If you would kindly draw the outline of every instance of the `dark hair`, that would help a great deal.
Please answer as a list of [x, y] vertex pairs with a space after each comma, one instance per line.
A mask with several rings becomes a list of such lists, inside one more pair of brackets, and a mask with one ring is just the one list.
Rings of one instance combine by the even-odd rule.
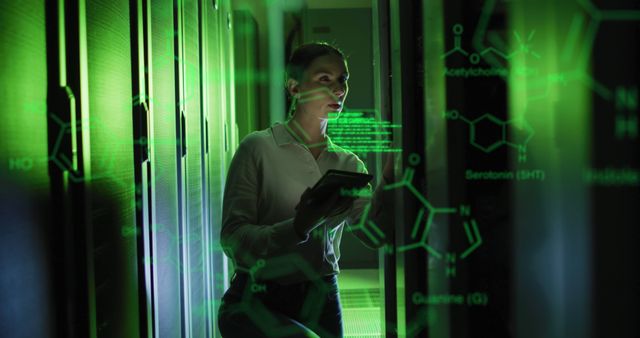
[[301, 45], [295, 49], [288, 61], [286, 67], [286, 79], [287, 81], [290, 77], [301, 82], [304, 72], [316, 58], [326, 55], [335, 55], [340, 57], [344, 60], [346, 60], [345, 56], [341, 50], [331, 44], [324, 42], [314, 42]]

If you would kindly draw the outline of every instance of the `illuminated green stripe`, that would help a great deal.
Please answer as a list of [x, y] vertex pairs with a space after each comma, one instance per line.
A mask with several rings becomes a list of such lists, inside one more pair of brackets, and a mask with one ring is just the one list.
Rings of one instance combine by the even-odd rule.
[[440, 259], [442, 259], [442, 255], [429, 245], [425, 245], [425, 249], [431, 254], [437, 258]]
[[368, 223], [372, 228], [381, 238], [385, 238], [385, 236], [383, 232], [381, 230], [374, 222], [370, 221], [368, 221]]
[[471, 221], [473, 232], [476, 238], [476, 242], [472, 245], [460, 255], [461, 259], [467, 258], [466, 257], [483, 243], [482, 239], [476, 224], [475, 220], [471, 220]]
[[464, 229], [467, 236], [467, 238], [470, 244], [473, 243], [473, 238], [469, 229], [468, 221], [467, 223], [466, 220], [463, 224]]
[[419, 224], [421, 223], [423, 215], [424, 215], [424, 208], [420, 208], [420, 209], [417, 216], [412, 230], [411, 237], [413, 239], [415, 239], [417, 235]]

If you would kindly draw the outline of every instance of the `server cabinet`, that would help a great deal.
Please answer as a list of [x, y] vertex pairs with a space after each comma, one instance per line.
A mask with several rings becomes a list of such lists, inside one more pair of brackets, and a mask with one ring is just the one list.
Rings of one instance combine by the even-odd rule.
[[[132, 109], [132, 79], [130, 13], [129, 2], [124, 0], [114, 1], [78, 1], [78, 18], [68, 18], [79, 22], [80, 107], [82, 114], [82, 135], [85, 154], [85, 173], [83, 180], [89, 195], [85, 200], [87, 212], [87, 247], [91, 249], [88, 260], [94, 259], [93, 271], [88, 270], [89, 303], [95, 307], [95, 334], [100, 337], [129, 336], [140, 335], [140, 321], [138, 272], [138, 253], [136, 236], [130, 236], [126, 229], [136, 228], [136, 192], [134, 180], [133, 128]], [[74, 213], [82, 205], [74, 204]], [[90, 299], [95, 291], [95, 300]]]
[[57, 230], [53, 237], [56, 261], [54, 268], [60, 272], [56, 288], [60, 290], [59, 307], [59, 335], [68, 337], [127, 336], [139, 335], [139, 323], [136, 238], [129, 235], [135, 227], [135, 205], [131, 103], [132, 92], [131, 67], [131, 44], [129, 6], [128, 1], [59, 1], [46, 3], [47, 23], [47, 69], [48, 161], [51, 184], [53, 227]]
[[57, 322], [59, 310], [54, 304], [62, 298], [54, 297], [61, 283], [55, 284], [53, 278], [55, 270], [50, 267], [56, 261], [50, 249], [54, 242], [50, 236], [61, 234], [51, 230], [52, 224], [46, 207], [51, 201], [48, 167], [47, 126], [48, 122], [47, 105], [47, 56], [43, 51], [47, 49], [45, 6], [43, 1], [24, 2], [1, 2], [0, 7], [0, 71], [2, 78], [0, 85], [0, 99], [2, 103], [0, 110], [0, 222], [1, 226], [0, 243], [0, 297], [3, 301], [0, 318], [3, 335], [14, 337], [54, 337], [58, 328]]
[[153, 306], [154, 334], [158, 336], [206, 337], [215, 335], [215, 313], [221, 293], [219, 285], [224, 286], [223, 272], [225, 264], [217, 239], [222, 187], [225, 164], [224, 155], [229, 146], [226, 122], [234, 112], [229, 110], [229, 89], [228, 75], [230, 64], [224, 53], [232, 53], [221, 34], [221, 27], [230, 28], [229, 4], [198, 1], [169, 1], [149, 7], [151, 32], [148, 102], [151, 119], [150, 157], [151, 161], [151, 222], [152, 244], [151, 263]]
[[203, 223], [203, 207], [208, 207], [203, 203], [202, 184], [202, 164], [201, 160], [203, 140], [202, 130], [203, 126], [201, 103], [200, 35], [199, 1], [184, 1], [178, 3], [178, 49], [178, 63], [181, 75], [180, 101], [182, 132], [182, 176], [181, 180], [184, 184], [182, 189], [184, 210], [182, 222], [181, 241], [183, 256], [181, 261], [182, 273], [186, 288], [183, 293], [185, 298], [186, 337], [192, 336], [197, 337], [205, 335], [205, 325], [207, 313], [205, 305], [205, 295]]
[[[54, 321], [59, 337], [216, 337], [216, 310], [228, 279], [225, 260], [218, 240], [224, 179], [227, 167], [238, 141], [234, 114], [232, 18], [230, 2], [125, 0], [111, 1], [61, 1], [43, 3], [29, 2], [27, 8], [3, 3], [2, 68], [4, 105], [1, 143], [3, 167], [1, 180], [23, 179], [28, 189], [37, 191], [51, 203], [50, 236], [52, 265], [55, 276], [51, 285], [57, 295], [50, 304], [44, 295], [40, 303], [46, 311], [55, 303], [55, 319], [45, 313], [31, 332], [51, 331]], [[35, 130], [26, 134], [25, 127]]]
[[217, 325], [217, 311], [220, 304], [220, 300], [228, 285], [232, 267], [228, 266], [228, 261], [222, 250], [219, 237], [221, 229], [222, 202], [227, 169], [238, 143], [237, 129], [235, 120], [234, 69], [233, 56], [234, 51], [233, 40], [233, 26], [231, 2], [217, 0], [208, 3], [204, 7], [204, 28], [203, 32], [204, 40], [203, 46], [204, 56], [203, 63], [206, 70], [203, 74], [205, 87], [203, 92], [206, 111], [205, 115], [208, 138], [208, 142], [206, 148], [207, 174], [209, 178], [208, 191], [209, 204], [208, 225], [208, 240], [207, 244], [209, 261], [209, 310], [211, 314], [211, 336], [220, 337]]
[[[69, 119], [69, 140], [62, 140], [61, 145], [70, 145], [70, 149], [58, 156], [58, 143], [50, 138], [56, 156], [51, 163], [62, 163], [62, 188], [52, 187], [54, 195], [60, 190], [69, 215], [71, 234], [64, 238], [68, 243], [73, 238], [86, 252], [76, 249], [76, 256], [87, 265], [83, 271], [73, 264], [75, 271], [64, 271], [68, 276], [67, 287], [78, 286], [78, 294], [84, 295], [86, 304], [77, 303], [73, 309], [85, 316], [76, 315], [63, 321], [63, 336], [154, 336], [162, 332], [175, 337], [181, 327], [180, 293], [177, 254], [177, 218], [177, 151], [182, 144], [176, 138], [175, 119], [174, 87], [166, 80], [154, 83], [153, 68], [158, 70], [157, 79], [173, 78], [176, 70], [173, 54], [173, 20], [172, 3], [166, 12], [159, 6], [152, 9], [148, 2], [138, 1], [103, 2], [99, 1], [59, 2], [46, 8], [53, 26], [50, 41], [58, 48], [49, 53], [50, 65], [57, 65], [56, 57], [66, 61], [60, 72], [62, 78], [68, 78], [69, 85], [65, 86], [67, 96], [60, 100], [53, 89], [50, 99], [56, 108], [64, 107], [65, 99], [72, 104], [70, 113], [62, 114]], [[50, 137], [55, 126], [49, 123]], [[153, 84], [158, 86], [157, 96]], [[152, 114], [157, 109], [157, 118]]]
[[217, 310], [221, 294], [224, 290], [219, 286], [224, 279], [223, 269], [224, 263], [220, 254], [218, 243], [220, 215], [222, 201], [221, 197], [224, 171], [223, 163], [224, 145], [224, 124], [222, 92], [220, 85], [222, 62], [220, 58], [221, 49], [219, 23], [222, 11], [217, 1], [205, 3], [202, 8], [202, 23], [201, 27], [202, 37], [202, 66], [204, 70], [202, 75], [203, 83], [203, 109], [204, 131], [205, 137], [203, 162], [204, 168], [203, 172], [207, 179], [207, 184], [202, 188], [206, 190], [206, 203], [208, 210], [206, 217], [207, 226], [205, 230], [206, 267], [207, 271], [206, 280], [207, 293], [206, 306], [209, 316], [207, 324], [208, 336], [213, 337], [219, 336], [217, 329]]
[[210, 271], [208, 285], [210, 292], [208, 298], [208, 309], [211, 314], [211, 337], [220, 337], [217, 327], [217, 311], [219, 303], [228, 283], [228, 272], [225, 257], [220, 247], [219, 237], [221, 226], [222, 202], [226, 172], [227, 153], [229, 148], [226, 127], [227, 115], [224, 79], [224, 47], [222, 35], [225, 33], [223, 24], [226, 20], [224, 13], [224, 6], [218, 1], [213, 1], [204, 6], [203, 53], [204, 51], [203, 65], [206, 70], [203, 74], [205, 88], [203, 95], [205, 106], [205, 113], [207, 140], [205, 155], [208, 179], [208, 203], [209, 207], [208, 222], [208, 240], [207, 244], [209, 261], [207, 265]]
[[46, 109], [47, 81], [47, 58], [41, 51], [46, 50], [45, 8], [43, 3], [35, 2], [21, 5], [14, 3], [2, 3], [2, 10], [0, 50], [0, 70], [2, 74], [2, 96], [3, 106], [0, 112], [2, 116], [0, 146], [0, 155], [2, 159], [2, 172], [5, 179], [22, 180], [30, 186], [44, 192], [48, 191], [49, 179], [47, 173], [47, 113]]
[[155, 286], [153, 315], [156, 335], [160, 337], [181, 337], [184, 323], [182, 307], [183, 295], [180, 274], [180, 264], [181, 250], [179, 241], [180, 233], [178, 186], [178, 165], [180, 146], [180, 139], [178, 133], [178, 107], [176, 90], [177, 86], [174, 15], [174, 1], [164, 0], [162, 1], [153, 1], [153, 5], [148, 7], [151, 30], [149, 80], [149, 108], [152, 115], [151, 122], [151, 136], [149, 140], [150, 157], [153, 169], [151, 183], [153, 193], [151, 199], [153, 207], [152, 231], [153, 249], [151, 262], [154, 267], [153, 282]]
[[223, 35], [230, 30], [230, 3], [196, 1], [175, 1], [151, 7], [152, 39], [151, 95], [150, 105], [153, 116], [153, 136], [150, 156], [154, 164], [153, 185], [154, 219], [153, 223], [155, 276], [157, 305], [154, 311], [157, 318], [156, 331], [158, 336], [211, 337], [215, 335], [217, 302], [224, 291], [226, 263], [218, 241], [221, 201], [228, 151], [232, 135], [227, 122], [233, 118], [230, 89], [232, 47]]

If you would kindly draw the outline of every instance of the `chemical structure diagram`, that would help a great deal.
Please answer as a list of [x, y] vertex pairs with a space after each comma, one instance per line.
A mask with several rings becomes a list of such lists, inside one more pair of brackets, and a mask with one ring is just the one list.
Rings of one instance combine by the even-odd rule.
[[[533, 101], [547, 99], [553, 93], [552, 89], [559, 85], [565, 86], [572, 82], [581, 83], [602, 99], [613, 104], [615, 110], [615, 117], [613, 133], [618, 140], [634, 140], [638, 138], [638, 131], [640, 127], [637, 114], [637, 85], [621, 84], [608, 85], [599, 81], [583, 69], [584, 64], [589, 62], [600, 29], [606, 24], [613, 24], [621, 22], [640, 22], [640, 10], [608, 9], [600, 9], [590, 0], [574, 0], [577, 8], [572, 17], [568, 18], [569, 28], [565, 39], [562, 44], [563, 48], [559, 53], [560, 70], [540, 75], [536, 70], [535, 78], [527, 82], [526, 105]], [[473, 35], [473, 45], [476, 50], [486, 51], [482, 55], [486, 62], [493, 66], [499, 66], [500, 62], [495, 56], [505, 57], [497, 53], [488, 53], [492, 47], [485, 46], [485, 37], [493, 41], [491, 34], [487, 34], [489, 21], [495, 9], [497, 0], [488, 0], [483, 4], [482, 14]], [[516, 41], [521, 41], [520, 37], [516, 36]], [[448, 54], [457, 49], [454, 47]], [[478, 56], [471, 61], [479, 60]], [[617, 50], [612, 52], [621, 52]]]
[[[552, 74], [546, 82], [553, 82], [551, 76], [564, 79], [563, 84], [571, 80], [576, 80], [583, 83], [590, 88], [593, 92], [604, 100], [610, 102], [614, 102], [615, 112], [614, 135], [619, 140], [629, 139], [633, 140], [638, 138], [638, 85], [629, 86], [619, 85], [612, 87], [602, 83], [581, 71], [575, 70], [558, 74]], [[562, 61], [569, 62], [572, 58], [572, 51], [577, 44], [580, 30], [585, 29], [585, 38], [577, 56], [579, 60], [587, 60], [594, 46], [596, 37], [599, 29], [606, 22], [612, 23], [630, 21], [640, 21], [640, 10], [604, 10], [597, 8], [590, 0], [577, 0], [578, 5], [582, 8], [584, 13], [575, 13], [572, 19], [571, 28], [568, 34], [566, 48], [562, 54]], [[539, 98], [544, 98], [548, 94], [550, 86], [546, 85], [547, 91]]]
[[489, 53], [492, 53], [499, 56], [505, 60], [508, 60], [519, 54], [523, 54], [530, 55], [540, 60], [540, 55], [530, 48], [531, 42], [535, 34], [535, 30], [531, 31], [528, 35], [525, 42], [518, 33], [514, 31], [513, 33], [519, 45], [517, 49], [509, 53], [504, 52], [492, 46], [484, 48], [476, 52], [470, 53], [462, 47], [462, 35], [464, 31], [464, 28], [462, 24], [455, 24], [452, 28], [454, 35], [454, 47], [442, 55], [440, 59], [446, 59], [451, 55], [457, 53], [461, 54], [468, 58], [472, 64], [478, 64], [483, 56]]
[[[77, 119], [76, 121], [66, 123], [59, 118], [55, 113], [51, 112], [47, 115], [59, 128], [48, 160], [56, 165], [60, 170], [68, 172], [69, 180], [74, 183], [83, 182], [88, 179], [87, 175], [80, 170], [82, 164], [78, 160], [78, 153], [77, 144], [79, 143], [77, 139], [83, 133], [90, 133], [105, 125], [99, 118], [95, 117]], [[93, 167], [90, 177], [91, 180], [96, 180], [104, 178], [111, 178], [115, 177], [114, 172], [116, 169], [114, 160], [116, 148], [111, 151], [107, 152], [105, 156], [92, 163]], [[63, 149], [65, 138], [68, 138], [68, 142], [67, 147], [71, 147], [70, 151]], [[113, 179], [115, 183], [121, 184], [125, 184], [120, 180]]]
[[[326, 295], [330, 291], [329, 286], [321, 281], [319, 273], [312, 268], [298, 253], [267, 258], [266, 260], [258, 259], [250, 269], [238, 269], [250, 275], [250, 287], [245, 288], [240, 304], [235, 305], [235, 310], [243, 313], [264, 332], [268, 332], [270, 337], [289, 337], [291, 333], [291, 327], [277, 318], [262, 302], [254, 302], [254, 298], [267, 291], [267, 285], [257, 282], [261, 280], [271, 280], [281, 277], [286, 277], [293, 273], [302, 275], [313, 284], [308, 293], [300, 310], [300, 316], [312, 323], [319, 323], [323, 306], [327, 299]], [[330, 334], [322, 331], [320, 327], [320, 336], [330, 336]]]
[[[406, 168], [402, 180], [394, 183], [385, 185], [383, 190], [404, 189], [410, 192], [410, 196], [418, 201], [420, 208], [412, 225], [411, 238], [412, 242], [395, 248], [395, 252], [404, 252], [417, 249], [424, 249], [429, 255], [438, 260], [444, 260], [447, 265], [446, 271], [447, 277], [455, 277], [457, 259], [464, 260], [482, 245], [483, 241], [476, 221], [471, 217], [471, 211], [469, 205], [461, 205], [457, 207], [435, 207], [412, 183], [415, 172], [414, 167], [419, 164], [421, 160], [419, 154], [413, 153], [408, 158], [410, 167]], [[446, 251], [436, 248], [430, 240], [433, 235], [436, 219], [449, 216], [458, 214], [465, 219], [461, 225], [454, 226], [461, 226], [466, 236], [467, 246], [457, 251]], [[362, 231], [375, 243], [380, 243], [386, 236], [372, 220], [367, 221], [369, 208], [366, 208], [358, 224], [351, 226], [351, 231]], [[393, 248], [387, 244], [384, 249], [388, 252], [393, 252]], [[374, 231], [379, 237], [374, 236]]]
[[257, 283], [256, 278], [256, 273], [260, 270], [265, 267], [266, 263], [264, 259], [258, 259], [255, 264], [251, 267], [247, 269], [248, 268], [237, 267], [237, 270], [249, 275], [251, 279], [251, 284], [250, 289], [252, 293], [266, 292], [266, 288], [264, 284]]
[[[534, 135], [534, 129], [523, 119], [513, 119], [504, 121], [488, 113], [472, 120], [465, 117], [456, 110], [448, 110], [443, 115], [444, 118], [451, 120], [461, 120], [469, 126], [469, 141], [471, 145], [486, 153], [490, 153], [504, 145], [518, 150], [518, 162], [526, 162], [527, 158], [526, 152], [528, 143]], [[479, 135], [482, 135], [482, 131], [478, 127], [487, 130], [491, 128], [498, 131], [496, 134], [500, 135], [500, 138], [493, 141], [488, 142], [480, 140]], [[515, 135], [507, 136], [507, 127], [520, 132]]]

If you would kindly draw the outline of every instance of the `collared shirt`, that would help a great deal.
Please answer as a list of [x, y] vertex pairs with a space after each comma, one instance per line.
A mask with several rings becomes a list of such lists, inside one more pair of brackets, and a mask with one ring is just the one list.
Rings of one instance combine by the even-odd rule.
[[250, 133], [242, 140], [230, 164], [224, 191], [221, 239], [222, 248], [233, 261], [237, 269], [251, 274], [256, 279], [276, 280], [283, 285], [333, 274], [339, 273], [340, 243], [343, 229], [347, 225], [367, 247], [376, 248], [382, 246], [383, 224], [377, 220], [381, 216], [383, 179], [373, 194], [371, 184], [366, 187], [370, 197], [358, 197], [350, 209], [338, 215], [327, 218], [312, 233], [307, 239], [301, 239], [294, 230], [293, 223], [297, 205], [303, 192], [314, 185], [329, 169], [335, 169], [367, 173], [366, 165], [353, 153], [335, 144], [327, 137], [327, 146], [316, 160], [308, 147], [294, 138], [285, 124], [278, 122], [267, 129]]

